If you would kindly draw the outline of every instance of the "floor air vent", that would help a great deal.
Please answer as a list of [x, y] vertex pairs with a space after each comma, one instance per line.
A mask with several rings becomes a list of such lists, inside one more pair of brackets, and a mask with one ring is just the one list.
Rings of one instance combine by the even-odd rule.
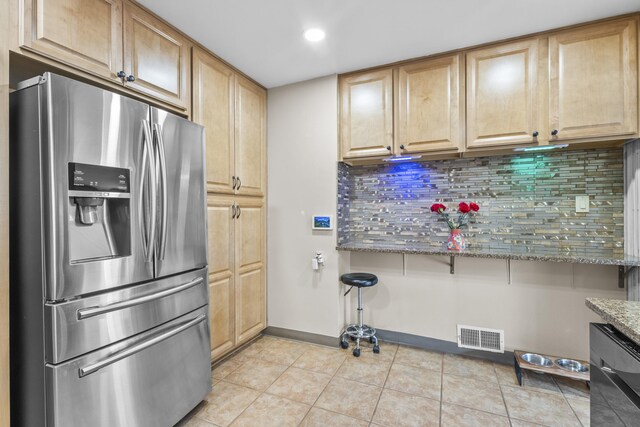
[[458, 325], [458, 347], [504, 353], [504, 331], [492, 329], [475, 327], [462, 325]]

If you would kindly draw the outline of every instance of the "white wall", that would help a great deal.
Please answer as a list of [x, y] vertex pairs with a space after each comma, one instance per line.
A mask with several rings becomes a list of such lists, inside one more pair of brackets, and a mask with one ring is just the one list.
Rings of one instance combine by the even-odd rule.
[[[506, 348], [528, 350], [588, 359], [588, 323], [600, 319], [583, 304], [588, 296], [625, 299], [625, 291], [617, 288], [617, 270], [615, 266], [606, 266], [518, 261], [511, 261], [511, 284], [507, 279], [506, 260], [457, 258], [455, 275], [449, 275], [448, 257], [407, 255], [404, 267], [402, 255], [388, 254], [336, 252], [336, 232], [311, 232], [311, 214], [333, 214], [335, 219], [337, 182], [337, 78], [333, 76], [269, 90], [268, 114], [269, 197], [268, 204], [268, 324], [272, 326], [336, 337], [351, 311], [345, 308], [338, 281], [341, 270], [374, 272], [381, 280], [376, 287], [364, 290], [365, 318], [374, 327], [455, 342], [457, 323], [505, 330]], [[322, 250], [326, 257], [326, 267], [320, 274], [311, 271], [311, 260], [316, 250]], [[350, 296], [352, 307], [356, 299]]]
[[[270, 326], [338, 337], [342, 324], [338, 253], [335, 249], [336, 244], [335, 225], [333, 231], [311, 231], [311, 218], [312, 214], [331, 214], [336, 220], [337, 172], [337, 80], [335, 75], [302, 83], [271, 89], [268, 94], [268, 322]], [[325, 256], [325, 267], [319, 272], [314, 272], [310, 266], [316, 250], [321, 250]]]

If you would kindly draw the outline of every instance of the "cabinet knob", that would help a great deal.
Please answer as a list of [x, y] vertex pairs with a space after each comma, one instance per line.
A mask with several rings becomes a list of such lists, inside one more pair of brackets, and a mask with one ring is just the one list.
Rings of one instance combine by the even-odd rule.
[[535, 137], [533, 138], [538, 137], [539, 133], [538, 131], [534, 131], [532, 134], [532, 136]]
[[555, 136], [558, 135], [559, 131], [557, 129], [553, 129], [555, 130], [552, 130], [551, 135]]
[[387, 146], [386, 149], [389, 151], [391, 151], [391, 146]]
[[126, 81], [131, 82], [135, 81], [135, 76], [131, 75], [130, 75], [126, 77]]
[[124, 71], [118, 71], [116, 75], [117, 77], [123, 79], [121, 78], [125, 78], [126, 74]]
[[404, 145], [400, 145], [400, 149], [404, 150], [405, 148], [405, 146]]

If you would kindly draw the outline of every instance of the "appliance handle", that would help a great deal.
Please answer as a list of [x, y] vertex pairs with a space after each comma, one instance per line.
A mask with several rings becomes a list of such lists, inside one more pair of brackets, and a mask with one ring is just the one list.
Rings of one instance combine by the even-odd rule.
[[640, 396], [612, 369], [606, 366], [603, 366], [599, 368], [603, 374], [632, 402], [633, 402], [636, 407], [640, 407]]
[[136, 298], [101, 306], [96, 306], [88, 307], [77, 310], [77, 319], [81, 320], [107, 313], [154, 301], [180, 292], [195, 286], [203, 282], [203, 278], [199, 277], [175, 287]]
[[167, 227], [168, 205], [167, 171], [166, 165], [165, 148], [162, 133], [162, 128], [157, 122], [154, 126], [157, 134], [160, 169], [162, 185], [161, 189], [162, 205], [162, 216], [160, 240], [159, 255], [159, 260], [163, 260], [165, 256], [167, 239]]
[[145, 261], [152, 262], [155, 244], [156, 202], [156, 186], [152, 184], [156, 182], [156, 168], [153, 153], [151, 130], [150, 124], [147, 120], [143, 120], [144, 139], [143, 154], [143, 161], [141, 182], [140, 191], [140, 198], [139, 207], [140, 205], [139, 221], [142, 225], [143, 209], [144, 195], [142, 194], [145, 187], [145, 183], [147, 174], [147, 167], [150, 174], [150, 179], [151, 185], [146, 185], [150, 190], [150, 213], [151, 217], [150, 226], [143, 229], [148, 230], [146, 246]]
[[206, 319], [206, 315], [202, 314], [195, 318], [155, 337], [125, 349], [111, 356], [94, 363], [85, 366], [79, 369], [78, 372], [80, 378], [89, 375], [114, 363], [123, 359], [131, 356], [152, 346], [168, 339], [202, 322]]

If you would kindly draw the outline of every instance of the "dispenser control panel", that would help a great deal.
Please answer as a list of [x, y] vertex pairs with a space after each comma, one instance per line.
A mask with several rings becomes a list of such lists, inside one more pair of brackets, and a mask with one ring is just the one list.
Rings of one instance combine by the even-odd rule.
[[88, 164], [70, 162], [68, 165], [69, 169], [69, 191], [105, 192], [130, 193], [130, 169], [110, 167]]

